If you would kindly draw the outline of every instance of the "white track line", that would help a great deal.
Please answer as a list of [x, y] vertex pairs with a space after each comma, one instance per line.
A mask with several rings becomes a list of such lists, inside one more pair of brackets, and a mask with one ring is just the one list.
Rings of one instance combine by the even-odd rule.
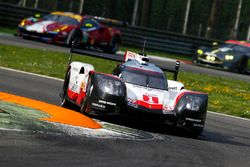
[[216, 112], [214, 111], [208, 111], [209, 113], [222, 116], [231, 118], [240, 119], [246, 121], [250, 121], [250, 119], [246, 118], [239, 117], [225, 114]]
[[1, 131], [11, 131], [22, 132], [26, 130], [17, 129], [5, 128], [0, 128]]
[[[9, 68], [3, 67], [0, 66], [0, 69], [2, 69], [16, 72], [26, 74], [40, 77], [45, 78], [51, 79], [59, 81], [64, 81], [63, 79], [55, 78], [56, 77], [51, 77], [43, 75], [33, 73], [22, 71]], [[208, 111], [209, 113], [222, 116], [231, 118], [243, 120], [248, 121], [250, 121], [250, 119], [238, 117], [237, 116], [233, 116], [220, 113], [212, 111]]]
[[26, 74], [40, 77], [45, 78], [56, 80], [61, 81], [65, 81], [62, 79], [57, 78], [44, 75], [37, 74], [23, 71], [13, 69], [9, 68], [3, 67], [0, 66], [0, 69], [2, 69], [15, 72]]

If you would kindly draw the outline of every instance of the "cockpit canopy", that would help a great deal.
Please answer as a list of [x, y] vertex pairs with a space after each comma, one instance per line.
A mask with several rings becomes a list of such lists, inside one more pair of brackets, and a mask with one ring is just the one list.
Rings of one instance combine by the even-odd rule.
[[137, 68], [123, 66], [120, 68], [118, 68], [113, 71], [113, 74], [119, 76], [122, 80], [123, 78], [124, 82], [146, 87], [151, 88], [157, 89], [166, 90], [168, 89], [167, 80], [164, 74], [165, 73], [161, 73], [152, 71], [144, 70]]

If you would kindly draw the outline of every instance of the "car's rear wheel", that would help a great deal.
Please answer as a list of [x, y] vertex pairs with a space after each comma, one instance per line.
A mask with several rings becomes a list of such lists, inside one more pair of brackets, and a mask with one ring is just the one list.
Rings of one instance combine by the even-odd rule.
[[247, 69], [248, 62], [248, 58], [247, 57], [243, 57], [240, 62], [239, 69], [238, 68], [239, 73], [245, 73]]
[[69, 34], [67, 40], [66, 39], [66, 43], [68, 46], [72, 46], [73, 41], [75, 43], [73, 44], [77, 47], [79, 47], [81, 45], [82, 41], [82, 35], [80, 31], [81, 30], [75, 29], [73, 29]]
[[65, 80], [63, 86], [61, 97], [62, 101], [61, 102], [61, 106], [67, 108], [69, 108], [71, 103], [70, 104], [70, 100], [69, 102], [67, 98], [67, 93], [69, 84], [70, 76], [70, 72], [68, 69], [67, 75], [66, 73]]
[[114, 36], [109, 43], [107, 47], [104, 48], [104, 51], [108, 53], [114, 53], [118, 50], [120, 45], [120, 41], [118, 37], [116, 36]]

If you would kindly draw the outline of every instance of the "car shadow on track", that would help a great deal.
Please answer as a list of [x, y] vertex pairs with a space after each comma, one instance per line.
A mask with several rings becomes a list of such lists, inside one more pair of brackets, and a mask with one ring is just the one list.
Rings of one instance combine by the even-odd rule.
[[171, 125], [141, 119], [127, 116], [109, 116], [107, 117], [99, 117], [96, 119], [103, 121], [114, 124], [131, 128], [148, 132], [161, 134], [163, 135], [167, 135], [179, 137], [190, 138], [198, 140], [207, 141], [217, 143], [228, 144], [238, 146], [245, 146], [250, 147], [250, 145], [240, 140], [235, 140], [235, 137], [224, 133], [220, 133], [217, 131], [212, 131], [208, 130], [205, 128], [202, 134], [198, 136], [196, 136], [191, 133], [185, 129]]
[[226, 134], [222, 132], [222, 133], [215, 132], [213, 131], [209, 131], [205, 129], [203, 135], [198, 138], [201, 140], [217, 143], [233, 145], [235, 146], [250, 147], [249, 140], [249, 138], [244, 137], [239, 135], [239, 136], [232, 135]]
[[184, 137], [196, 138], [198, 137], [192, 134], [188, 131], [182, 128], [174, 126], [170, 124], [166, 124], [158, 122], [141, 119], [129, 116], [108, 116], [106, 117], [94, 117], [97, 118], [99, 120], [114, 124], [127, 127], [134, 129], [140, 130], [153, 133], [157, 133], [167, 135], [171, 135], [175, 136]]

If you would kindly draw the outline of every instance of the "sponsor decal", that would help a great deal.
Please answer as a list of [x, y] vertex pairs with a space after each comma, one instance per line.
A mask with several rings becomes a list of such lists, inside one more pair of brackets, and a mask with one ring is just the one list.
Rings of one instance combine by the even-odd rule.
[[134, 108], [138, 108], [138, 105], [131, 102], [128, 102], [127, 105], [133, 107]]
[[132, 99], [128, 98], [127, 101], [127, 105], [135, 108], [138, 108], [138, 105], [136, 103], [137, 100]]
[[187, 116], [186, 120], [189, 121], [200, 123], [203, 121], [199, 119], [189, 118]]
[[168, 87], [169, 90], [177, 90], [177, 87]]
[[204, 126], [205, 125], [193, 123], [193, 126], [198, 127], [199, 127], [203, 128]]
[[107, 107], [104, 105], [92, 102], [91, 105], [99, 108], [105, 109]]
[[85, 81], [84, 80], [81, 84], [80, 88], [84, 91], [85, 91], [86, 85]]
[[163, 113], [170, 112], [174, 110], [174, 107], [170, 106], [166, 106], [168, 105], [164, 106], [163, 111]]
[[117, 104], [112, 102], [101, 100], [100, 100], [97, 102], [104, 104], [113, 105], [111, 106], [116, 106]]
[[130, 59], [135, 59], [136, 57], [136, 53], [128, 51], [127, 50], [126, 55], [127, 57], [125, 58]]

